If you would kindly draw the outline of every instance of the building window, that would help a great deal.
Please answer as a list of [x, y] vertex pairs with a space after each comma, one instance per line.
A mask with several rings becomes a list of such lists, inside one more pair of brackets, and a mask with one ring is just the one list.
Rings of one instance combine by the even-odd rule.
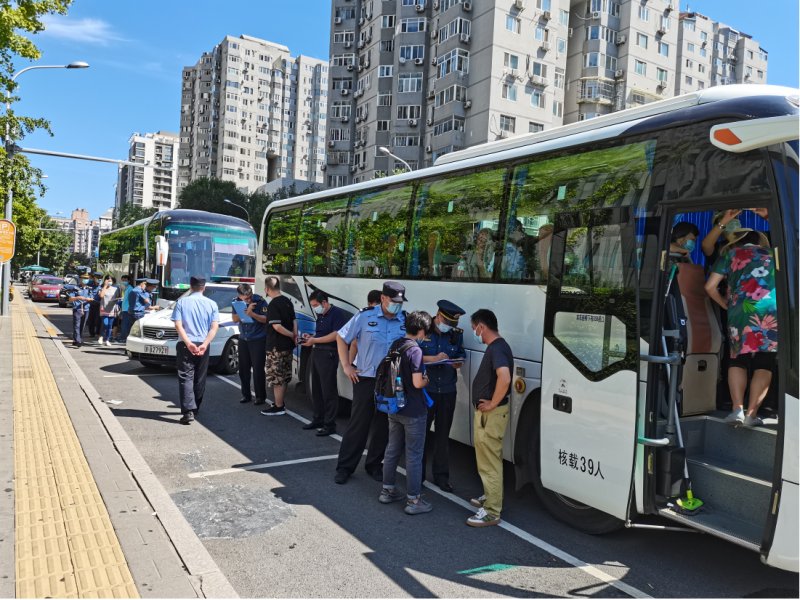
[[705, 73], [706, 69], [705, 65], [701, 64], [698, 64], [698, 72], [701, 73]]
[[656, 68], [657, 73], [656, 75], [658, 80], [659, 81], [663, 83], [666, 83], [668, 79], [668, 74], [667, 70], [661, 68]]
[[694, 20], [686, 19], [683, 22], [683, 27], [685, 31], [695, 31], [696, 27], [696, 24]]
[[759, 80], [764, 79], [764, 73], [762, 70], [758, 70], [757, 72], [757, 76]]
[[536, 25], [534, 32], [534, 36], [537, 41], [547, 41], [548, 37], [548, 31], [545, 27], [541, 25]]
[[506, 15], [506, 29], [513, 33], [519, 34], [521, 30], [521, 19], [515, 17], [511, 15]]
[[589, 68], [594, 67], [598, 67], [600, 59], [600, 54], [596, 52], [591, 52], [586, 54], [585, 53], [584, 67]]
[[398, 105], [397, 108], [397, 118], [401, 120], [408, 119], [416, 119], [420, 118], [421, 114], [421, 105]]
[[393, 65], [379, 65], [379, 72], [378, 77], [381, 78], [386, 77], [391, 78], [393, 75]]
[[646, 62], [638, 60], [634, 60], [634, 67], [635, 73], [640, 74], [638, 75], [646, 76], [647, 65]]
[[698, 89], [704, 89], [705, 87], [705, 83], [702, 81], [698, 80]]
[[536, 0], [536, 8], [541, 11], [550, 11], [551, 9], [551, 0]]
[[502, 98], [512, 101], [517, 101], [517, 89], [516, 85], [504, 83], [502, 87]]
[[647, 6], [641, 5], [640, 5], [638, 9], [638, 13], [639, 19], [645, 22], [649, 22], [649, 10]]
[[558, 39], [557, 37], [557, 52], [560, 53], [566, 53], [567, 51], [567, 40], [563, 38], [559, 37]]
[[555, 100], [553, 102], [552, 109], [553, 115], [557, 117], [562, 117], [563, 115], [563, 104], [561, 101]]
[[555, 87], [563, 89], [565, 84], [565, 70], [562, 68], [556, 67], [555, 70], [554, 83]]
[[395, 15], [383, 15], [381, 18], [381, 28], [387, 29], [388, 28], [394, 28], [395, 24]]
[[528, 126], [529, 133], [536, 133], [544, 130], [544, 125], [540, 123], [534, 122], [530, 122], [529, 121]]
[[569, 11], [560, 8], [559, 13], [559, 22], [562, 26], [567, 27], [569, 26]]
[[699, 55], [704, 58], [707, 57], [707, 50], [705, 47], [701, 47], [699, 50]]
[[504, 115], [500, 115], [499, 120], [500, 130], [505, 132], [514, 133], [515, 129], [515, 117]]
[[648, 36], [642, 33], [637, 33], [637, 45], [641, 47], [646, 49], [648, 46]]
[[686, 68], [690, 68], [689, 69], [693, 68], [694, 64], [692, 60], [688, 59], [686, 59], [685, 64]]
[[402, 19], [401, 24], [400, 31], [403, 33], [409, 33], [422, 32], [426, 31], [426, 18], [422, 17], [418, 17], [416, 18]]
[[530, 99], [531, 106], [538, 108], [545, 108], [545, 94], [541, 90], [537, 89], [533, 89], [531, 93], [531, 101]]
[[384, 41], [380, 41], [380, 51], [383, 52], [393, 52], [394, 48], [394, 40], [388, 40]]
[[694, 53], [695, 51], [695, 44], [691, 43], [687, 43], [687, 52]]
[[405, 45], [400, 47], [399, 57], [407, 60], [420, 59], [424, 58], [424, 45]]
[[504, 55], [504, 67], [514, 69], [518, 69], [519, 58], [517, 55], [506, 52]]
[[392, 106], [392, 94], [378, 94], [377, 99], [377, 106]]
[[708, 36], [707, 32], [703, 31], [701, 32], [700, 33], [700, 38], [702, 42], [707, 42]]
[[458, 47], [437, 59], [438, 77], [443, 78], [449, 73], [459, 71], [457, 72], [469, 73], [469, 52]]
[[686, 77], [685, 75], [685, 83], [686, 85], [690, 85], [694, 82], [693, 81], [692, 77], [687, 75]]
[[422, 73], [400, 73], [398, 80], [398, 86], [397, 90], [399, 93], [408, 92], [419, 92], [422, 88]]
[[663, 56], [668, 57], [669, 55], [669, 46], [667, 43], [663, 42], [659, 42], [658, 45], [659, 54]]

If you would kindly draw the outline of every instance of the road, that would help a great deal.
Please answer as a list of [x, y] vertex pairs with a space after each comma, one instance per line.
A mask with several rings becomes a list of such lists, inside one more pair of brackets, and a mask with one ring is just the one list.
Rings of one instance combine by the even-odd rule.
[[[362, 466], [344, 487], [333, 483], [339, 436], [322, 438], [301, 429], [312, 413], [305, 395], [292, 391], [287, 398], [288, 415], [264, 418], [253, 404], [241, 405], [237, 377], [210, 376], [205, 401], [195, 424], [180, 426], [175, 371], [144, 368], [126, 358], [122, 348], [87, 345], [69, 352], [113, 412], [232, 585], [242, 597], [537, 597], [585, 596], [600, 597], [798, 597], [798, 576], [763, 566], [756, 554], [704, 534], [630, 529], [603, 536], [587, 536], [555, 520], [540, 505], [531, 489], [513, 490], [513, 469], [507, 468], [503, 527], [472, 529], [463, 524], [470, 512], [466, 499], [481, 494], [472, 449], [452, 441], [452, 496], [429, 487], [425, 494], [435, 507], [432, 513], [411, 517], [402, 513], [402, 504], [382, 505], [377, 500], [381, 485], [367, 476]], [[70, 310], [44, 303], [38, 307], [60, 331], [70, 332]], [[339, 419], [339, 432], [345, 430], [346, 418]]]

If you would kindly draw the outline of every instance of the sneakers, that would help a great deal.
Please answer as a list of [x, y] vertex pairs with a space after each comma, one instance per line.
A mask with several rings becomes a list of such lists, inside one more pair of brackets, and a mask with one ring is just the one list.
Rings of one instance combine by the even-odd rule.
[[430, 503], [424, 500], [421, 497], [416, 499], [416, 501], [408, 500], [404, 508], [404, 512], [409, 515], [414, 515], [426, 513], [431, 511], [433, 507]]
[[278, 407], [277, 405], [273, 405], [266, 409], [260, 411], [261, 414], [265, 416], [274, 416], [285, 415], [285, 406]]
[[104, 340], [102, 336], [101, 336], [97, 338], [97, 343], [98, 345], [102, 345], [104, 344]]
[[760, 417], [756, 416], [752, 417], [750, 416], [746, 416], [742, 424], [746, 427], [754, 427], [763, 426], [763, 421]]
[[111, 341], [109, 340], [105, 340], [105, 344], [108, 348], [109, 347], [111, 346]]
[[485, 495], [481, 495], [480, 497], [470, 499], [469, 503], [473, 506], [477, 508], [482, 508], [486, 500], [486, 496]]
[[725, 417], [724, 422], [729, 425], [734, 426], [738, 426], [744, 424], [745, 420], [744, 413], [743, 409], [739, 408], [741, 409], [732, 411], [729, 415]]
[[387, 504], [399, 501], [405, 498], [406, 496], [395, 488], [389, 488], [383, 487], [379, 496], [378, 501], [384, 504]]
[[480, 508], [477, 513], [466, 520], [466, 525], [473, 527], [485, 527], [497, 525], [500, 523], [500, 517], [492, 515], [486, 512], [485, 508]]

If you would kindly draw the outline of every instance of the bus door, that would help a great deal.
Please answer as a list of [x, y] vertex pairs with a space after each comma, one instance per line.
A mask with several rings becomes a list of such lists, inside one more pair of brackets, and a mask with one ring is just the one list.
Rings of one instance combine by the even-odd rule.
[[543, 350], [540, 437], [540, 474], [543, 487], [571, 500], [588, 505], [620, 519], [627, 519], [634, 466], [637, 414], [637, 386], [639, 359], [634, 223], [628, 206], [560, 213], [555, 216], [545, 315]]

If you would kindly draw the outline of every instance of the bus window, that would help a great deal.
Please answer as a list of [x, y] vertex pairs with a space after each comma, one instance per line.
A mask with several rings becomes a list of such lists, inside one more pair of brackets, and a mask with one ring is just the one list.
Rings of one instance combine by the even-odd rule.
[[414, 246], [410, 262], [410, 277], [424, 278], [490, 280], [494, 269], [496, 249], [495, 240], [499, 223], [506, 169], [494, 169], [468, 173], [455, 173], [423, 184], [418, 194], [414, 224]]
[[304, 206], [301, 226], [300, 245], [298, 271], [302, 273], [324, 275], [344, 275], [344, 251], [347, 234], [347, 216], [348, 198], [338, 198], [330, 201], [314, 203], [309, 203]]
[[399, 277], [405, 273], [406, 241], [406, 229], [413, 187], [405, 186], [400, 188], [386, 189], [357, 196], [352, 201], [350, 208], [346, 242], [345, 275], [360, 277]]
[[297, 243], [298, 237], [297, 233], [301, 214], [300, 206], [286, 210], [277, 210], [272, 213], [267, 224], [266, 241], [263, 251], [264, 252], [262, 269], [264, 274], [294, 273], [296, 269]]

